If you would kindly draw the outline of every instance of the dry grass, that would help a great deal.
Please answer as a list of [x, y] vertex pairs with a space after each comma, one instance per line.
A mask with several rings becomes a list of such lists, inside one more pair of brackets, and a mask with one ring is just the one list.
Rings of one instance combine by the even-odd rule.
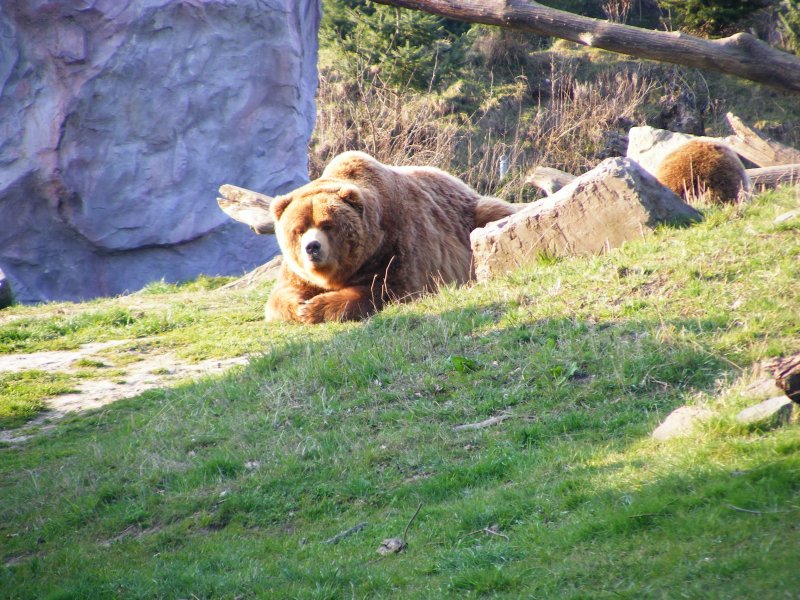
[[[529, 200], [533, 190], [523, 190], [524, 176], [536, 166], [551, 166], [576, 174], [589, 170], [603, 158], [619, 153], [622, 137], [630, 125], [644, 123], [643, 107], [648, 97], [660, 84], [637, 67], [614, 73], [602, 72], [590, 80], [579, 80], [573, 63], [545, 52], [538, 56], [540, 77], [535, 81], [521, 75], [512, 83], [476, 85], [460, 81], [441, 93], [422, 93], [391, 87], [382, 80], [379, 69], [360, 69], [355, 80], [347, 80], [330, 70], [322, 69], [318, 96], [318, 121], [310, 153], [311, 176], [316, 177], [334, 156], [346, 150], [362, 150], [389, 164], [422, 164], [439, 167], [460, 177], [482, 193], [497, 195], [513, 201]], [[504, 156], [508, 161], [508, 171], [501, 177], [500, 166]]]

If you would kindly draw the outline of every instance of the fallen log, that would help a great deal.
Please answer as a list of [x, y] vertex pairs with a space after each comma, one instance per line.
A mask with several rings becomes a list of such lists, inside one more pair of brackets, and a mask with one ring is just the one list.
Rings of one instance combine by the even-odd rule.
[[751, 185], [751, 189], [773, 189], [780, 185], [800, 183], [800, 164], [788, 164], [761, 168], [747, 169], [746, 172], [750, 180]]
[[272, 198], [254, 191], [228, 184], [224, 184], [218, 189], [222, 197], [217, 197], [217, 203], [224, 212], [234, 219], [249, 225], [256, 234], [275, 234], [274, 221], [269, 208]]
[[787, 357], [773, 359], [769, 364], [769, 368], [775, 378], [777, 386], [784, 391], [789, 398], [796, 403], [800, 403], [800, 354], [797, 354]]
[[551, 8], [530, 0], [374, 0], [378, 3], [423, 11], [458, 20], [500, 26], [545, 36], [563, 38], [579, 44], [643, 58], [726, 73], [794, 93], [800, 93], [800, 58], [776, 49], [747, 33], [737, 33], [727, 38], [708, 40], [677, 32], [654, 31], [590, 18]]
[[744, 123], [740, 118], [729, 112], [726, 116], [726, 120], [735, 134], [721, 140], [741, 156], [761, 167], [781, 166], [800, 163], [800, 151], [790, 147], [765, 138]]
[[525, 178], [524, 184], [532, 185], [541, 189], [548, 195], [553, 194], [574, 180], [575, 176], [554, 168], [540, 166], [535, 168], [533, 172]]

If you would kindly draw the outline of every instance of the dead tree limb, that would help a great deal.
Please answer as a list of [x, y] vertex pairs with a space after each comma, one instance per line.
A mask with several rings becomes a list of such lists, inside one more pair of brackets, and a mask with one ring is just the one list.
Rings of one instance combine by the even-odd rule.
[[254, 191], [228, 184], [220, 186], [219, 191], [222, 197], [217, 197], [217, 203], [226, 214], [236, 220], [248, 225], [258, 234], [274, 234], [274, 220], [269, 209], [272, 198]]
[[538, 166], [531, 174], [526, 177], [524, 183], [528, 185], [532, 185], [541, 189], [548, 195], [553, 194], [574, 180], [575, 176], [551, 167], [546, 167]]
[[788, 185], [800, 183], [800, 164], [794, 164], [792, 165], [783, 165], [761, 168], [747, 169], [746, 172], [750, 181], [752, 189], [773, 189], [781, 185]]
[[744, 123], [740, 118], [729, 112], [726, 116], [726, 120], [734, 132], [734, 136], [726, 138], [731, 148], [739, 154], [761, 167], [781, 166], [800, 163], [800, 151], [790, 147], [765, 138]]
[[679, 32], [666, 32], [643, 29], [581, 16], [547, 7], [533, 1], [523, 0], [374, 0], [378, 3], [423, 11], [458, 20], [500, 26], [523, 31], [537, 35], [562, 38], [580, 44], [647, 59], [721, 72], [761, 83], [768, 86], [794, 93], [800, 93], [800, 59], [788, 53], [780, 51], [746, 33], [738, 33], [726, 38], [711, 40], [702, 39]]

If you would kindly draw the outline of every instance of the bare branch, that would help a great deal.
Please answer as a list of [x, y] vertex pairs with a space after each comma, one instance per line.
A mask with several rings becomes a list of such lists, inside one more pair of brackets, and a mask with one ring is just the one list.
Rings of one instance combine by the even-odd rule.
[[726, 73], [793, 93], [800, 93], [800, 59], [788, 53], [777, 50], [747, 33], [738, 33], [724, 39], [706, 40], [678, 32], [653, 31], [576, 15], [541, 5], [537, 2], [525, 0], [374, 0], [378, 3], [423, 11], [458, 20], [506, 27], [539, 35], [562, 38], [583, 45], [648, 59]]

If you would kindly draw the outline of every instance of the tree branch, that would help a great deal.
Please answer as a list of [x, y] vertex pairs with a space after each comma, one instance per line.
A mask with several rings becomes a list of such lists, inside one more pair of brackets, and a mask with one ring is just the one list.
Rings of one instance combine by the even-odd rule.
[[547, 7], [533, 1], [523, 0], [373, 0], [377, 3], [424, 11], [457, 20], [506, 27], [544, 36], [563, 38], [580, 44], [647, 59], [677, 64], [729, 74], [793, 93], [800, 93], [800, 59], [788, 53], [775, 49], [747, 33], [738, 33], [726, 38], [711, 40], [702, 39], [679, 32], [653, 31], [581, 16]]

